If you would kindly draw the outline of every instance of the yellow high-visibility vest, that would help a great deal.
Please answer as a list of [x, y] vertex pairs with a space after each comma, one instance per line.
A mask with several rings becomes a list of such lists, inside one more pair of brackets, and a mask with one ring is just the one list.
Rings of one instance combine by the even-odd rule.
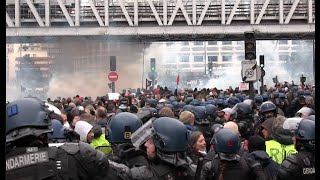
[[294, 154], [298, 153], [297, 152], [294, 146], [294, 144], [286, 145], [281, 144], [278, 142], [274, 140], [267, 140], [269, 141], [265, 141], [266, 149], [267, 154], [275, 161], [280, 164], [281, 164], [284, 159], [288, 156]]

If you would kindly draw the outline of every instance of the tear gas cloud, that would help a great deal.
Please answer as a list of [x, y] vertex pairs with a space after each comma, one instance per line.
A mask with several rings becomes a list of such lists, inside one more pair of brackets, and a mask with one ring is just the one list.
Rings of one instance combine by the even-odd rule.
[[[241, 81], [241, 63], [234, 54], [232, 57], [232, 66], [227, 69], [217, 78], [210, 78], [206, 80], [200, 78], [183, 75], [182, 71], [188, 71], [188, 68], [181, 68], [189, 63], [180, 63], [182, 42], [170, 42], [171, 46], [161, 42], [148, 43], [120, 42], [106, 42], [89, 41], [85, 42], [55, 42], [53, 46], [60, 48], [61, 53], [53, 56], [55, 65], [52, 70], [53, 74], [48, 85], [47, 96], [51, 98], [60, 97], [72, 97], [78, 94], [82, 96], [90, 96], [94, 98], [112, 91], [108, 87], [109, 81], [107, 77], [109, 71], [109, 62], [110, 56], [116, 56], [117, 62], [117, 72], [119, 77], [116, 83], [116, 91], [119, 92], [124, 89], [145, 87], [145, 81], [150, 71], [150, 58], [156, 58], [156, 68], [158, 75], [158, 85], [170, 87], [174, 88], [177, 74], [180, 74], [180, 81], [179, 88], [193, 87], [202, 88], [210, 88], [227, 89], [230, 85], [233, 88], [237, 87]], [[290, 83], [293, 81], [299, 85], [299, 78], [302, 74], [307, 77], [307, 84], [314, 84], [313, 46], [312, 41], [297, 41], [298, 48], [296, 52], [291, 52], [278, 50], [281, 45], [278, 41], [257, 41], [257, 61], [259, 65], [259, 55], [264, 55], [265, 63], [265, 71], [264, 84], [269, 87], [274, 85], [272, 78], [277, 76], [280, 83], [286, 81]], [[16, 79], [11, 79], [7, 84], [7, 90], [6, 94], [7, 100], [15, 99], [21, 96], [21, 91]], [[30, 80], [26, 80], [20, 84], [26, 86], [30, 84]], [[254, 85], [257, 90], [260, 85], [258, 81]], [[202, 70], [196, 69], [204, 73], [204, 66]], [[285, 62], [282, 58], [287, 58]], [[279, 60], [279, 54], [282, 59]], [[194, 61], [190, 58], [190, 62]], [[198, 80], [198, 83], [193, 83]]]

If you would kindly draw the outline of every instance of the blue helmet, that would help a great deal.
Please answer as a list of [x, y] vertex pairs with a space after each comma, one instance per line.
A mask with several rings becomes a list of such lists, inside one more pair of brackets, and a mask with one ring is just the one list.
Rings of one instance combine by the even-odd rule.
[[279, 92], [277, 91], [273, 91], [272, 94], [273, 99], [274, 98], [278, 98], [279, 96]]
[[267, 102], [263, 102], [260, 107], [260, 109], [261, 113], [265, 113], [271, 111], [275, 112], [276, 114], [277, 112], [277, 108], [276, 106], [273, 102], [269, 101], [265, 101]]
[[215, 115], [217, 110], [217, 107], [215, 105], [209, 104], [205, 106], [206, 110], [206, 114], [209, 115]]
[[171, 103], [173, 107], [173, 110], [178, 111], [181, 109], [179, 105], [179, 102], [175, 101]]
[[227, 99], [227, 103], [228, 107], [233, 108], [236, 104], [242, 102], [236, 97], [233, 96]]
[[200, 106], [200, 102], [196, 99], [194, 99], [188, 104], [195, 106]]
[[191, 105], [186, 105], [182, 108], [181, 112], [184, 111], [188, 111], [193, 112], [193, 111], [195, 107]]
[[243, 101], [243, 97], [242, 94], [238, 93], [237, 92], [236, 97], [242, 102]]
[[295, 135], [296, 139], [300, 140], [300, 141], [306, 149], [313, 150], [311, 151], [315, 150], [315, 121], [308, 119], [305, 119], [301, 120], [297, 130], [296, 129]]
[[186, 104], [190, 104], [190, 103], [194, 98], [189, 96], [189, 97], [186, 98], [185, 101]]
[[207, 98], [207, 101], [212, 100], [213, 100], [215, 99], [211, 96]]
[[252, 109], [250, 105], [244, 102], [239, 102], [241, 103], [237, 103], [233, 108], [238, 115], [248, 115], [252, 113]]
[[217, 99], [216, 102], [216, 106], [223, 107], [225, 107], [226, 104], [224, 100], [222, 99]]
[[172, 110], [174, 110], [174, 106], [171, 104], [164, 104], [164, 107], [167, 107], [171, 109]]
[[232, 154], [237, 154], [240, 149], [241, 144], [240, 144], [241, 142], [238, 134], [237, 134], [232, 130], [228, 128], [222, 128], [215, 133], [214, 138], [215, 151], [219, 153]]
[[148, 99], [147, 102], [151, 107], [156, 108], [157, 104], [157, 100], [155, 99]]
[[165, 106], [161, 103], [157, 104], [156, 108], [157, 110], [158, 111], [159, 111]]
[[225, 99], [225, 96], [223, 94], [219, 94], [217, 98], [218, 99]]
[[304, 91], [300, 90], [298, 90], [297, 93], [298, 96], [303, 95], [304, 95]]
[[169, 99], [170, 103], [174, 102], [175, 100], [176, 102], [176, 97], [174, 96], [170, 96]]
[[161, 151], [166, 152], [182, 152], [186, 151], [187, 148], [188, 134], [186, 126], [180, 121], [176, 119], [168, 117], [161, 117], [153, 121], [152, 125], [154, 129], [155, 134], [153, 136], [154, 143], [157, 148]]
[[285, 93], [279, 93], [279, 98], [281, 98], [285, 99], [286, 97]]
[[269, 98], [268, 94], [265, 93], [262, 95], [263, 101], [264, 102], [269, 100]]
[[203, 106], [196, 106], [193, 110], [194, 116], [195, 114], [195, 119], [197, 120], [201, 120], [206, 118], [206, 108]]
[[216, 105], [216, 103], [214, 99], [211, 99], [207, 101], [209, 104]]
[[51, 134], [52, 133], [48, 133], [48, 138], [51, 139], [63, 139], [67, 138], [65, 136], [65, 129], [60, 121], [59, 121], [55, 119], [50, 120], [52, 121], [52, 125], [50, 126], [49, 127], [53, 129], [53, 133]]
[[114, 143], [118, 143], [131, 142], [131, 134], [141, 127], [143, 123], [142, 122], [138, 117], [138, 116], [132, 113], [126, 112], [121, 113], [117, 114], [111, 118], [108, 129], [108, 135], [107, 135], [109, 142]]
[[305, 90], [303, 94], [303, 95], [308, 96], [310, 96], [311, 95], [311, 91], [309, 90]]
[[48, 115], [49, 111], [45, 103], [38, 99], [29, 97], [15, 100], [11, 102], [6, 105], [6, 143], [11, 142], [27, 136], [39, 136], [46, 133], [52, 132], [52, 129], [48, 127], [51, 125], [51, 120]]
[[179, 108], [181, 109], [187, 104], [185, 102], [181, 101], [179, 103]]

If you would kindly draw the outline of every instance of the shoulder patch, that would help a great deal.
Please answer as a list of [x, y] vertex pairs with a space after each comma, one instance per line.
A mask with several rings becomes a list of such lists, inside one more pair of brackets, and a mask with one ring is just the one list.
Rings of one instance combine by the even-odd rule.
[[47, 162], [49, 161], [48, 151], [38, 151], [40, 152], [27, 153], [12, 157], [6, 159], [6, 171], [9, 171], [20, 168], [33, 165], [40, 163]]

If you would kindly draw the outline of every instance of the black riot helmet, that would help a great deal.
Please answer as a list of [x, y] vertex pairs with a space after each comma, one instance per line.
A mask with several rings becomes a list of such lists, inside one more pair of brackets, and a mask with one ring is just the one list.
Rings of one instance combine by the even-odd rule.
[[260, 107], [260, 111], [262, 115], [266, 113], [267, 112], [272, 112], [274, 113], [274, 117], [278, 116], [277, 115], [277, 108], [276, 106], [273, 102], [269, 101], [265, 101], [267, 102], [263, 102]]
[[126, 112], [121, 113], [117, 114], [111, 118], [108, 129], [107, 133], [109, 134], [107, 136], [110, 143], [121, 143], [130, 142], [131, 140], [131, 134], [141, 127], [142, 126], [142, 122], [138, 117], [138, 116], [132, 113]]
[[50, 113], [47, 106], [40, 99], [29, 97], [25, 98], [19, 99], [13, 101], [6, 105], [6, 143], [12, 142], [28, 136], [33, 136], [37, 137], [43, 134], [47, 133], [52, 132], [52, 129], [48, 127], [51, 126], [51, 120], [48, 115]]
[[237, 103], [233, 108], [234, 111], [237, 112], [238, 115], [248, 115], [252, 113], [252, 109], [250, 105], [244, 102], [239, 102], [241, 103]]
[[315, 148], [315, 121], [307, 119], [304, 119], [300, 121], [298, 128], [295, 133], [295, 137], [301, 142], [306, 149], [310, 150], [314, 150]]
[[195, 123], [198, 124], [209, 124], [208, 120], [206, 118], [206, 108], [203, 106], [197, 106], [192, 110], [194, 111], [192, 111], [195, 116]]
[[147, 103], [151, 106], [149, 107], [156, 108], [157, 106], [157, 101], [158, 100], [154, 99], [151, 98], [147, 100]]
[[188, 146], [187, 144], [188, 138], [188, 132], [186, 126], [180, 121], [176, 119], [168, 117], [162, 117], [155, 119], [151, 119], [147, 122], [141, 127], [132, 134], [131, 139], [133, 145], [138, 148], [145, 143], [148, 139], [152, 138], [155, 145], [157, 149], [157, 153], [166, 154], [170, 154], [180, 152], [185, 152]]
[[195, 98], [191, 97], [187, 97], [185, 100], [185, 102], [187, 105], [191, 103], [190, 102]]
[[229, 108], [233, 108], [236, 104], [241, 102], [237, 97], [233, 96], [231, 97], [229, 97], [226, 101]]
[[216, 106], [211, 104], [208, 104], [205, 106], [206, 110], [206, 114], [211, 116], [215, 116], [217, 109], [217, 107]]
[[228, 128], [222, 128], [215, 133], [214, 138], [215, 151], [218, 153], [222, 153], [230, 155], [231, 154], [237, 154], [239, 150], [241, 145], [240, 146], [241, 141], [240, 140], [239, 135], [232, 130]]

